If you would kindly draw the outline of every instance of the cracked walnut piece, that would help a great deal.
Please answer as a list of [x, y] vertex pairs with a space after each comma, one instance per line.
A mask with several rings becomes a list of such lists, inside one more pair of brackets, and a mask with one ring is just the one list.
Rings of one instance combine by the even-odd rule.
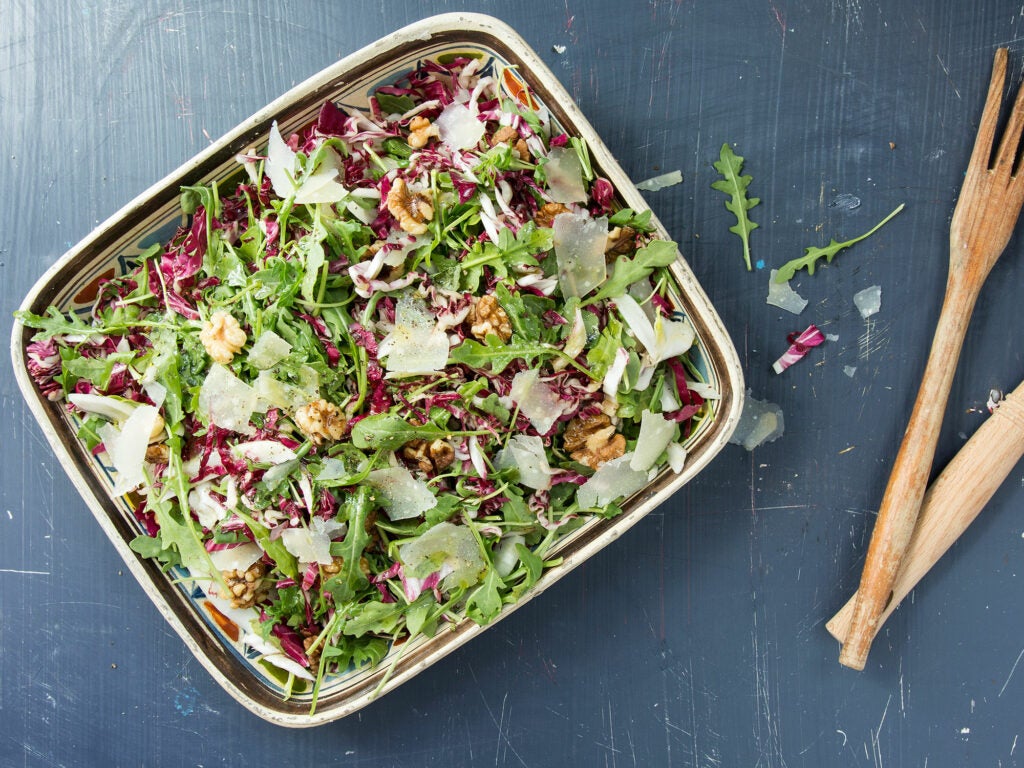
[[636, 250], [636, 231], [630, 227], [615, 227], [608, 233], [605, 251], [606, 255], [619, 255], [631, 253]]
[[569, 209], [561, 203], [554, 202], [550, 203], [545, 203], [537, 212], [534, 217], [534, 221], [538, 227], [550, 228], [553, 227], [554, 220], [557, 215], [564, 213], [568, 213]]
[[347, 425], [347, 421], [338, 407], [321, 398], [298, 408], [295, 414], [295, 422], [299, 429], [312, 440], [315, 445], [320, 445], [326, 440], [335, 441], [341, 438]]
[[234, 570], [227, 570], [221, 572], [230, 593], [222, 596], [230, 600], [231, 608], [250, 608], [263, 597], [264, 588], [262, 582], [262, 578], [266, 571], [266, 565], [258, 561], [244, 571]]
[[521, 138], [516, 130], [510, 126], [501, 126], [489, 139], [489, 143], [491, 147], [497, 146], [499, 144], [506, 144], [512, 146], [513, 150], [520, 160], [528, 160], [530, 156], [525, 140]]
[[200, 339], [207, 352], [215, 362], [226, 365], [231, 362], [234, 355], [241, 350], [248, 338], [235, 318], [229, 313], [219, 310], [212, 314], [211, 318], [205, 322], [200, 333]]
[[512, 329], [508, 315], [493, 295], [488, 294], [475, 299], [467, 317], [472, 335], [477, 339], [484, 342], [488, 334], [495, 334], [504, 342], [508, 342], [512, 334]]
[[616, 433], [615, 428], [607, 414], [600, 413], [588, 419], [573, 418], [567, 426], [564, 436], [564, 446], [574, 460], [595, 470], [608, 461], [621, 457], [625, 452], [626, 442], [623, 435]]
[[416, 463], [419, 469], [427, 473], [442, 471], [451, 465], [455, 457], [453, 447], [443, 439], [438, 438], [429, 443], [422, 439], [415, 439], [405, 444], [401, 450], [401, 455], [404, 459]]
[[410, 134], [407, 142], [412, 149], [421, 149], [426, 145], [431, 137], [439, 137], [439, 132], [438, 127], [430, 122], [427, 118], [417, 115], [411, 119], [409, 124]]
[[414, 235], [419, 235], [427, 232], [426, 222], [432, 220], [434, 213], [433, 207], [427, 196], [421, 193], [411, 193], [404, 179], [399, 178], [395, 180], [387, 196], [386, 202], [389, 212], [397, 219], [402, 230]]

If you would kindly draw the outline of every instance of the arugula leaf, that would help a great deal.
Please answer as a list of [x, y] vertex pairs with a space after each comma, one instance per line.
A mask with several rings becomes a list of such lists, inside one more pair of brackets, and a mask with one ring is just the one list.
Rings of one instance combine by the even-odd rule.
[[544, 354], [554, 354], [553, 350], [543, 345], [517, 339], [504, 343], [496, 334], [487, 334], [485, 345], [471, 339], [466, 339], [450, 352], [450, 360], [473, 368], [480, 369], [490, 366], [493, 373], [500, 373], [514, 360], [522, 358], [528, 365], [532, 365], [534, 358]]
[[49, 306], [44, 315], [36, 315], [28, 311], [19, 310], [14, 312], [14, 316], [27, 327], [39, 329], [41, 331], [33, 336], [33, 340], [44, 340], [49, 339], [56, 335], [81, 335], [88, 337], [102, 334], [102, 330], [88, 324], [80, 317], [73, 313], [68, 316], [63, 315], [56, 307]]
[[381, 413], [369, 416], [356, 423], [351, 430], [352, 441], [358, 448], [367, 449], [394, 450], [414, 439], [425, 439], [429, 441], [449, 435], [450, 431], [442, 429], [431, 423], [423, 425], [413, 425], [396, 413]]
[[159, 531], [156, 536], [152, 537], [142, 534], [135, 537], [129, 544], [130, 548], [144, 558], [154, 558], [169, 566], [181, 565], [181, 561], [177, 551], [165, 545]]
[[655, 268], [668, 266], [676, 260], [678, 253], [678, 248], [675, 242], [662, 240], [653, 240], [646, 246], [637, 250], [633, 256], [621, 255], [616, 260], [612, 274], [596, 294], [583, 302], [587, 306], [603, 299], [615, 297], [624, 294], [630, 285], [649, 276]]
[[281, 571], [295, 580], [299, 580], [298, 561], [285, 547], [282, 539], [271, 539], [269, 529], [257, 522], [250, 516], [238, 507], [234, 511], [247, 526], [260, 546], [275, 562]]
[[589, 150], [584, 140], [581, 138], [573, 136], [568, 141], [576, 153], [581, 167], [583, 180], [586, 182], [592, 181], [595, 176], [589, 154]]
[[339, 665], [339, 670], [344, 671], [351, 666], [356, 668], [366, 665], [376, 666], [386, 655], [389, 648], [389, 642], [383, 638], [371, 637], [351, 637], [339, 636], [336, 642], [326, 643], [322, 652], [321, 657]]
[[649, 209], [638, 214], [631, 208], [623, 208], [613, 214], [609, 218], [609, 224], [612, 226], [627, 226], [636, 231], [646, 233], [654, 231], [654, 227], [650, 222], [652, 213]]
[[431, 637], [433, 633], [432, 620], [432, 614], [437, 605], [430, 590], [426, 590], [407, 608], [405, 620], [407, 629], [412, 637], [422, 632]]
[[[333, 579], [339, 580], [338, 591], [332, 590], [336, 604], [349, 600], [366, 584], [367, 580], [359, 565], [363, 553], [371, 539], [365, 529], [366, 519], [372, 508], [372, 490], [367, 486], [361, 485], [351, 494], [346, 497], [342, 510], [346, 515], [348, 526], [346, 534], [341, 544], [342, 569]], [[342, 590], [350, 596], [340, 601]]]
[[523, 565], [527, 572], [526, 586], [532, 586], [540, 577], [542, 573], [544, 564], [542, 559], [526, 546], [516, 542], [515, 548]]
[[465, 605], [466, 615], [479, 625], [486, 625], [501, 612], [502, 600], [501, 591], [506, 585], [492, 565], [488, 569], [482, 583], [470, 593]]
[[614, 362], [618, 349], [623, 346], [622, 333], [623, 325], [613, 313], [609, 313], [607, 326], [601, 331], [597, 341], [592, 348], [587, 351], [587, 359], [588, 365], [595, 376], [603, 379], [609, 368]]
[[77, 437], [85, 442], [87, 449], [91, 451], [103, 441], [98, 432], [98, 430], [101, 426], [107, 423], [107, 420], [95, 415], [91, 415], [85, 418], [77, 432]]
[[822, 248], [816, 247], [806, 247], [804, 256], [792, 260], [783, 265], [778, 271], [775, 277], [775, 283], [783, 283], [791, 279], [799, 269], [806, 268], [810, 276], [814, 274], [817, 261], [822, 258], [826, 258], [826, 263], [830, 263], [838, 252], [863, 240], [873, 234], [885, 224], [903, 210], [905, 204], [901, 203], [898, 207], [866, 233], [852, 239], [840, 243], [833, 238], [828, 245]]
[[272, 623], [282, 622], [292, 627], [296, 627], [305, 622], [306, 602], [298, 585], [278, 588], [277, 597], [267, 609], [267, 613], [277, 621]]
[[[148, 504], [149, 509], [153, 511], [157, 523], [160, 529], [160, 537], [166, 549], [173, 548], [177, 551], [181, 565], [197, 577], [212, 570], [212, 565], [209, 556], [200, 540], [195, 533], [188, 521], [183, 520], [180, 512], [169, 501], [162, 499], [158, 500], [150, 496]], [[208, 574], [219, 577], [219, 572]]]
[[186, 186], [181, 186], [181, 207], [184, 213], [193, 215], [201, 204], [208, 215], [218, 218], [221, 214], [221, 205], [215, 182], [208, 186], [204, 185]]
[[512, 329], [524, 339], [539, 339], [543, 327], [540, 316], [527, 310], [521, 294], [511, 292], [503, 280], [495, 284], [494, 295], [502, 309], [507, 313]]
[[385, 603], [378, 601], [372, 601], [349, 606], [352, 611], [352, 615], [346, 619], [342, 626], [342, 632], [346, 635], [359, 637], [368, 633], [390, 634], [395, 630], [402, 619], [405, 610], [407, 606], [401, 602]]
[[375, 92], [374, 96], [383, 114], [403, 114], [412, 109], [415, 105], [414, 99], [406, 95], [401, 96], [379, 92]]
[[714, 163], [715, 168], [724, 178], [711, 183], [712, 188], [730, 195], [724, 206], [737, 217], [737, 224], [728, 229], [739, 236], [743, 244], [743, 254], [747, 269], [751, 272], [749, 234], [760, 225], [749, 219], [748, 211], [760, 203], [760, 199], [747, 196], [749, 185], [753, 177], [749, 175], [741, 175], [744, 158], [735, 154], [726, 142], [722, 146], [719, 160]]
[[503, 424], [507, 425], [511, 417], [511, 411], [502, 404], [498, 395], [492, 392], [484, 398], [479, 401], [472, 403], [473, 407], [482, 412], [496, 417]]
[[135, 357], [135, 351], [115, 352], [101, 358], [89, 358], [79, 355], [63, 360], [63, 366], [70, 374], [79, 379], [87, 379], [101, 390], [105, 390], [109, 384], [116, 363], [130, 363]]
[[316, 301], [315, 291], [325, 259], [325, 254], [323, 242], [327, 235], [326, 231], [319, 221], [320, 216], [318, 207], [314, 225], [312, 230], [298, 240], [296, 247], [303, 260], [305, 269], [301, 283], [301, 296], [308, 302]]

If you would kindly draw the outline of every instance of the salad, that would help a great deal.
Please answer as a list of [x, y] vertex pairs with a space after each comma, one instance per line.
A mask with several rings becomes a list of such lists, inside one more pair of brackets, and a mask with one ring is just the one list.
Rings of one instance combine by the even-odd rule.
[[676, 244], [655, 238], [650, 213], [619, 207], [611, 183], [597, 174], [584, 141], [566, 135], [529, 93], [512, 101], [477, 57], [425, 62], [395, 84], [376, 90], [366, 112], [325, 103], [314, 122], [287, 136], [274, 123], [267, 144], [239, 154], [235, 180], [182, 189], [184, 224], [169, 242], [144, 252], [125, 275], [103, 281], [89, 313], [17, 314], [36, 333], [28, 348], [29, 370], [40, 391], [74, 416], [82, 442], [116, 470], [114, 494], [129, 494], [140, 531], [131, 548], [200, 583], [242, 630], [241, 641], [284, 674], [289, 690], [313, 684], [313, 702], [324, 679], [382, 661], [393, 647], [467, 619], [485, 625], [558, 564], [556, 544], [591, 519], [621, 514], [621, 503], [663, 471], [682, 471], [686, 438], [710, 412], [707, 400], [716, 397], [689, 360], [695, 330], [675, 306], [668, 267], [677, 258]]

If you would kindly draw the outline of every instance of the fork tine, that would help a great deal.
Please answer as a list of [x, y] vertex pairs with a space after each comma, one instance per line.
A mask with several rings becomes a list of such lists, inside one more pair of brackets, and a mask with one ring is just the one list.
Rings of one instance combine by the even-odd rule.
[[983, 172], [988, 168], [997, 125], [1005, 79], [1009, 51], [1005, 48], [998, 48], [995, 53], [992, 76], [976, 139], [968, 167], [968, 175], [977, 172]]
[[1009, 120], [1000, 143], [994, 166], [997, 170], [1015, 173], [1014, 162], [1017, 156], [1021, 135], [1024, 130], [1024, 82], [1017, 92]]

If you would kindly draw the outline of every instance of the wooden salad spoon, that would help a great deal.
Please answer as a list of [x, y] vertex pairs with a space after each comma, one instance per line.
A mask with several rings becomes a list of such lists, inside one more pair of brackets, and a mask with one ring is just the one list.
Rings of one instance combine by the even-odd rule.
[[1009, 241], [1024, 202], [1024, 181], [1014, 164], [1024, 123], [1024, 86], [1018, 91], [1010, 117], [994, 158], [992, 153], [1006, 75], [1008, 53], [1004, 47], [995, 52], [993, 71], [979, 129], [950, 228], [950, 261], [944, 300], [922, 381], [876, 520], [851, 618], [850, 627], [840, 653], [840, 664], [862, 670], [883, 613], [892, 600], [895, 581], [912, 535], [926, 488], [953, 377], [971, 314], [984, 281]]
[[[1013, 392], [1001, 400], [994, 412], [959, 451], [929, 488], [924, 498], [918, 520], [893, 588], [893, 598], [876, 623], [876, 633], [898, 605], [974, 520], [1024, 454], [1024, 381]], [[842, 643], [847, 637], [856, 596], [852, 596], [826, 625], [827, 630]]]

